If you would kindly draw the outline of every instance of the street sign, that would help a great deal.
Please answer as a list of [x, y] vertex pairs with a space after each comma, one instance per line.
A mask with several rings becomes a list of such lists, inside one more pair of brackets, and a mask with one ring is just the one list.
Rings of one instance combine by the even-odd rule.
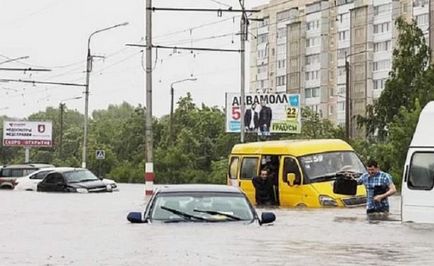
[[96, 150], [96, 159], [101, 160], [105, 159], [105, 151], [103, 150]]

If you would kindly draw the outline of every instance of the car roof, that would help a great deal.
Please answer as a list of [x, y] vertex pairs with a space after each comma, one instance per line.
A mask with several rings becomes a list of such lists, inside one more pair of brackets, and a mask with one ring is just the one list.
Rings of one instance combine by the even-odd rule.
[[179, 185], [164, 185], [158, 188], [157, 191], [159, 193], [181, 192], [205, 192], [236, 193], [241, 193], [241, 191], [236, 187], [225, 185], [203, 184], [181, 184]]
[[314, 139], [309, 140], [280, 140], [256, 142], [246, 143], [233, 145], [232, 154], [267, 154], [272, 155], [274, 154], [279, 155], [284, 154], [288, 154], [296, 156], [300, 156], [317, 153], [336, 151], [353, 151], [352, 147], [344, 141], [339, 139]]
[[40, 164], [37, 163], [33, 164], [19, 164], [7, 165], [2, 168], [14, 169], [21, 168], [27, 169], [42, 168], [49, 168], [54, 167], [54, 165], [48, 164]]

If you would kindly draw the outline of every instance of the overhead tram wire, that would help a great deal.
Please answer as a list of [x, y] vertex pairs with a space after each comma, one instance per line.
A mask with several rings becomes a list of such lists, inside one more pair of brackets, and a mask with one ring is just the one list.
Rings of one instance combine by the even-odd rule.
[[201, 28], [218, 24], [231, 20], [232, 20], [235, 18], [240, 17], [240, 15], [236, 15], [238, 16], [233, 16], [229, 18], [223, 19], [216, 21], [208, 23], [200, 24], [200, 25], [188, 28], [189, 29], [181, 30], [153, 37], [153, 39], [158, 39], [164, 37], [175, 35], [182, 33], [187, 32], [187, 33], [192, 30], [196, 30]]

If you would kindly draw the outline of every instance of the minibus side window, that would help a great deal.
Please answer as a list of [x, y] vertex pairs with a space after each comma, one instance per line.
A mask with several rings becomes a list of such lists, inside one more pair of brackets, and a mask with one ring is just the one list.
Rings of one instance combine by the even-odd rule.
[[229, 167], [229, 178], [232, 179], [237, 179], [237, 174], [239, 159], [238, 157], [232, 157], [231, 160]]
[[295, 159], [290, 157], [286, 157], [284, 160], [284, 167], [283, 180], [286, 180], [287, 182], [286, 178], [288, 173], [294, 173], [295, 175], [295, 179], [294, 184], [296, 185], [300, 185], [301, 183], [301, 175], [299, 167]]
[[413, 154], [410, 166], [408, 184], [408, 188], [414, 190], [432, 190], [434, 186], [434, 153], [424, 153], [418, 152]]
[[243, 179], [251, 179], [255, 176], [257, 175], [258, 171], [257, 169], [258, 163], [259, 158], [255, 157], [246, 157], [248, 158], [243, 158], [241, 169], [241, 173], [240, 178]]

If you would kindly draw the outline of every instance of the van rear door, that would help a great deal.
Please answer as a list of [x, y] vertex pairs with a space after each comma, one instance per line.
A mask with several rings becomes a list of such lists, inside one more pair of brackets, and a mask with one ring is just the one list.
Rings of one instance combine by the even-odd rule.
[[402, 186], [402, 221], [405, 222], [430, 223], [434, 223], [434, 154], [434, 148], [410, 148], [408, 152]]

